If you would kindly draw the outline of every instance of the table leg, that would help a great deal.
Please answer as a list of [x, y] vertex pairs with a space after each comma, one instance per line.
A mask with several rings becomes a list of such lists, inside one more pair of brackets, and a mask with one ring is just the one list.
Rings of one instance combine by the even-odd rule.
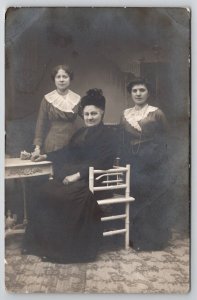
[[25, 228], [28, 222], [27, 215], [27, 209], [26, 190], [26, 183], [25, 178], [21, 178], [22, 189], [23, 205], [23, 223], [21, 224], [16, 224], [17, 216], [15, 215], [14, 214], [12, 218], [11, 211], [8, 210], [8, 217], [6, 218], [7, 228], [5, 232], [5, 238], [9, 236], [17, 234], [21, 234], [25, 232]]
[[21, 180], [22, 186], [23, 200], [23, 204], [24, 216], [23, 223], [25, 226], [28, 222], [27, 215], [27, 205], [26, 190], [26, 182], [25, 178], [22, 178]]

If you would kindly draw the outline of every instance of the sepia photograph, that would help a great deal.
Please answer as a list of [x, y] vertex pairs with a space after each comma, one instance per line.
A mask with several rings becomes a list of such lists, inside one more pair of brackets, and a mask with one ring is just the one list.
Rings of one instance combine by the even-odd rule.
[[186, 7], [9, 7], [5, 13], [5, 166], [4, 178], [5, 194], [4, 200], [5, 246], [5, 288], [8, 293], [25, 294], [29, 293], [54, 294], [59, 293], [98, 294], [186, 294], [190, 292], [191, 227], [190, 212], [190, 140], [191, 72], [190, 67], [191, 53], [191, 9]]

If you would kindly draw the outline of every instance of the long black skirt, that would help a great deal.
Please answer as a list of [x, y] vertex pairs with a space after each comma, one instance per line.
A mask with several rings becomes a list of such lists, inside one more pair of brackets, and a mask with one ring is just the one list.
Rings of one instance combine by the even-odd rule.
[[172, 221], [170, 216], [171, 214], [171, 208], [169, 188], [169, 171], [167, 161], [165, 157], [159, 156], [159, 154], [155, 155], [149, 149], [144, 149], [144, 154], [132, 156], [132, 160], [130, 161], [132, 173], [131, 182], [131, 195], [135, 197], [135, 201], [132, 203], [130, 213], [130, 237], [131, 245], [137, 250], [142, 250], [149, 251], [160, 250], [166, 247], [171, 235], [171, 225]]
[[101, 215], [101, 212], [96, 200], [91, 192], [90, 192], [86, 182], [82, 180], [68, 185], [64, 185], [56, 180], [51, 180], [53, 181], [46, 182], [38, 191], [33, 208], [30, 212], [30, 216], [25, 235], [24, 246], [28, 253], [31, 252], [36, 255], [45, 256], [54, 261], [66, 263], [73, 262], [91, 261], [95, 259], [98, 251], [102, 236], [100, 219]]

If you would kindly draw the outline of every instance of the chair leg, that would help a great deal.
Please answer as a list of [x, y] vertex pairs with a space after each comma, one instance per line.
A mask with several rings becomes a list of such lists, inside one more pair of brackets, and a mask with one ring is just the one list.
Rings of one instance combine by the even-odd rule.
[[129, 219], [129, 203], [126, 203], [126, 209], [125, 207], [126, 211], [125, 227], [126, 230], [125, 235], [125, 249], [128, 249], [129, 247], [129, 222], [130, 224]]

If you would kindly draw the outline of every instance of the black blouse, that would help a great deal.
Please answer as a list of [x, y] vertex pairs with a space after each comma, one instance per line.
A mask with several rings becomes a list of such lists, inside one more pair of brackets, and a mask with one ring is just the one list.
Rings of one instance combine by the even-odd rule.
[[80, 178], [87, 178], [89, 173], [89, 167], [91, 166], [97, 169], [107, 169], [112, 167], [116, 156], [117, 155], [115, 137], [113, 131], [102, 123], [96, 126], [80, 128], [73, 136], [69, 144], [61, 149], [53, 152], [47, 153], [47, 159], [53, 162], [55, 171], [55, 176], [62, 180], [68, 175], [78, 172], [80, 173]]

